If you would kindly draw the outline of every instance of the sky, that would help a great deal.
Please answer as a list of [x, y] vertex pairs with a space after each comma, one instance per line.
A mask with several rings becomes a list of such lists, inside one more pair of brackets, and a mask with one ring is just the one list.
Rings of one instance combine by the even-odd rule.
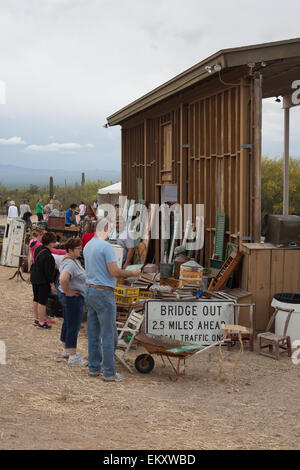
[[[0, 105], [0, 163], [32, 168], [97, 169], [120, 170], [120, 126], [103, 128], [108, 116], [168, 80], [221, 49], [300, 37], [299, 21], [300, 2], [286, 0], [282, 9], [282, 1], [234, 0], [208, 2], [199, 0], [113, 0], [0, 0], [0, 103], [5, 99], [5, 103]], [[276, 158], [283, 150], [283, 111], [273, 98], [263, 102], [263, 153]], [[300, 157], [300, 107], [291, 110], [291, 155]]]

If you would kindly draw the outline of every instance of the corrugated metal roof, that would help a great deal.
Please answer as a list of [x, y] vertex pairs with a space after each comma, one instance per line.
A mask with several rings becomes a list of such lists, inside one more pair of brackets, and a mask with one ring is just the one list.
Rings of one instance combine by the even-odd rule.
[[281, 61], [292, 58], [299, 57], [299, 66], [300, 64], [300, 38], [287, 40], [240, 47], [221, 50], [213, 55], [202, 61], [136, 100], [107, 118], [107, 121], [110, 126], [116, 125], [138, 113], [171, 96], [207, 78], [212, 76], [216, 72], [210, 73], [204, 67], [221, 64], [222, 70], [246, 65], [249, 63], [272, 62]]

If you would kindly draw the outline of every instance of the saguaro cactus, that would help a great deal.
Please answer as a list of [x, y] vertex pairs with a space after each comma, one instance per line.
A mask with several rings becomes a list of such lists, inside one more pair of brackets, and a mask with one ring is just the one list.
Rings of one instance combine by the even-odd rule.
[[54, 190], [53, 178], [54, 177], [50, 176], [49, 187], [49, 194], [51, 199], [53, 198]]

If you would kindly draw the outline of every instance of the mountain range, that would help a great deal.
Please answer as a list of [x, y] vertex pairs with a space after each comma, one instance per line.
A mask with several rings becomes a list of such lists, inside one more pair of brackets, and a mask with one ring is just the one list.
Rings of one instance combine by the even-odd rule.
[[42, 187], [49, 185], [49, 177], [53, 175], [54, 185], [62, 186], [66, 183], [68, 185], [70, 184], [81, 183], [81, 174], [84, 170], [85, 176], [85, 180], [95, 180], [100, 179], [109, 182], [111, 181], [116, 182], [120, 180], [120, 170], [104, 170], [98, 169], [86, 170], [46, 169], [28, 168], [11, 165], [0, 165], [0, 184], [2, 184], [8, 188], [15, 188], [26, 187], [32, 184]]

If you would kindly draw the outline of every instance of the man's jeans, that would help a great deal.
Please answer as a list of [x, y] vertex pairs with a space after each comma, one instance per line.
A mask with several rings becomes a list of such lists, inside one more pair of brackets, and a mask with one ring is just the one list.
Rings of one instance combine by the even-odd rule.
[[114, 355], [118, 340], [116, 325], [116, 306], [114, 293], [111, 289], [99, 290], [93, 287], [86, 286], [85, 295], [85, 301], [88, 308], [87, 319], [88, 345], [89, 368], [90, 372], [100, 371], [102, 362], [104, 377], [113, 376], [116, 372], [116, 368], [114, 364]]

